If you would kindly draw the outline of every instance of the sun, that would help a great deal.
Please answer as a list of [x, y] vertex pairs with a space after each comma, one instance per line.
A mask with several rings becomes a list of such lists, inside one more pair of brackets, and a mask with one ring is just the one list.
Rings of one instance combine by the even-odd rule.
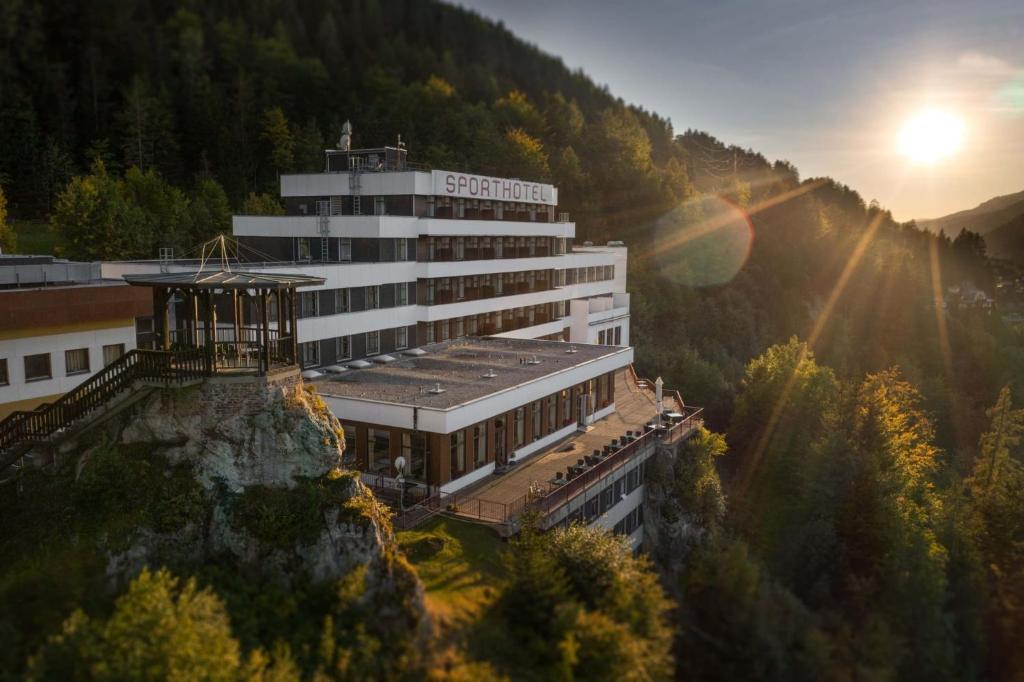
[[898, 148], [901, 153], [915, 163], [933, 164], [956, 153], [962, 145], [966, 126], [961, 118], [947, 111], [940, 109], [927, 109], [917, 113], [906, 121], [898, 137]]

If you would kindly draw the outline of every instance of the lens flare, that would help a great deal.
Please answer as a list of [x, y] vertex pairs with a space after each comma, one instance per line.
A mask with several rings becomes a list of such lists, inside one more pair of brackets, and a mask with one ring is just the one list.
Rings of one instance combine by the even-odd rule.
[[717, 196], [703, 196], [683, 203], [658, 220], [655, 226], [656, 241], [654, 245], [659, 273], [678, 283], [690, 286], [710, 286], [723, 284], [733, 280], [748, 258], [753, 241], [753, 228], [748, 216], [742, 209]]
[[917, 163], [933, 164], [956, 153], [962, 145], [965, 132], [965, 124], [960, 118], [947, 111], [939, 109], [927, 109], [916, 114], [907, 121], [899, 134], [898, 147], [900, 153]]

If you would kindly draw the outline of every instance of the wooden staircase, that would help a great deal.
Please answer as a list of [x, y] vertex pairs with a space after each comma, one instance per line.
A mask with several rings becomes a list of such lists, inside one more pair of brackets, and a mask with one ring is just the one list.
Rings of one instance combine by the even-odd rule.
[[180, 384], [211, 375], [206, 350], [198, 347], [183, 350], [165, 351], [135, 349], [130, 351], [54, 402], [45, 403], [30, 411], [15, 411], [0, 422], [0, 472], [5, 471], [35, 445], [49, 442], [55, 437], [89, 418], [95, 411], [126, 391], [132, 390], [136, 381], [165, 386]]

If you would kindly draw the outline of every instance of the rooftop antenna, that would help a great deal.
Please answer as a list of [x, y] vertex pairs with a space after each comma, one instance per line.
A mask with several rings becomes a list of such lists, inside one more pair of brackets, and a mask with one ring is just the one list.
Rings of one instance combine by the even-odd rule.
[[338, 145], [339, 150], [344, 151], [350, 151], [351, 147], [352, 127], [350, 121], [346, 120], [342, 127], [342, 133]]

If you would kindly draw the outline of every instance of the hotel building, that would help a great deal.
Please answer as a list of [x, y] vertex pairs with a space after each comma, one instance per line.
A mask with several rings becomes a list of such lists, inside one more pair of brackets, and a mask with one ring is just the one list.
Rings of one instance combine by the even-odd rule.
[[34, 409], [42, 403], [50, 402], [77, 386], [136, 346], [138, 321], [144, 331], [152, 313], [151, 301], [144, 292], [128, 287], [122, 279], [102, 279], [100, 264], [71, 262], [48, 256], [24, 256], [0, 255], [0, 419], [15, 411]]

